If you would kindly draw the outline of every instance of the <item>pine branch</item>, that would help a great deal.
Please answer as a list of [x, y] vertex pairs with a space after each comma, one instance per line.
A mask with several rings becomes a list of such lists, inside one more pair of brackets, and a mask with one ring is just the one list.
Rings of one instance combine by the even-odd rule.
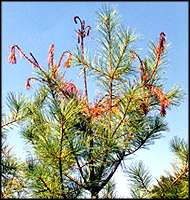
[[136, 188], [137, 189], [143, 192], [144, 194], [149, 193], [150, 193], [150, 190], [148, 188], [150, 184], [151, 180], [151, 176], [148, 171], [143, 164], [141, 160], [138, 164], [134, 164], [127, 169], [126, 172], [126, 174], [127, 172], [129, 177], [131, 182], [132, 182], [132, 189], [135, 193]]
[[75, 159], [79, 170], [82, 177], [84, 181], [85, 184], [86, 182], [86, 178], [84, 176], [83, 172], [82, 167], [81, 167], [77, 157], [75, 155]]
[[19, 122], [23, 120], [27, 115], [26, 109], [27, 103], [26, 98], [20, 95], [16, 96], [14, 93], [10, 92], [8, 95], [7, 100], [8, 100], [8, 104], [7, 104], [10, 110], [11, 114], [10, 115], [12, 116], [6, 116], [2, 119], [1, 128], [5, 128], [8, 127], [13, 124], [17, 122]]
[[1, 128], [5, 128], [5, 127], [10, 125], [14, 123], [20, 121], [15, 117], [13, 120], [8, 122], [1, 125]]
[[125, 119], [125, 118], [127, 114], [128, 109], [130, 105], [132, 98], [133, 97], [130, 97], [127, 105], [124, 112], [123, 117], [118, 124], [112, 134], [113, 136], [117, 131], [118, 129], [121, 125]]
[[60, 179], [62, 191], [62, 194], [64, 190], [63, 179], [62, 164], [62, 152], [63, 138], [64, 134], [63, 121], [61, 123], [61, 135], [60, 146], [59, 161], [59, 167]]
[[117, 197], [115, 192], [115, 188], [116, 184], [112, 181], [109, 181], [105, 187], [104, 189], [103, 196], [102, 194], [101, 198], [106, 199], [110, 198], [113, 199]]
[[[65, 133], [65, 136], [70, 146], [72, 151], [78, 167], [81, 175], [83, 178], [84, 182], [86, 182], [86, 180], [83, 174], [82, 169], [82, 168], [79, 163], [77, 157], [76, 157], [74, 152], [73, 147], [67, 135]], [[63, 174], [69, 178], [71, 179], [69, 180], [73, 180], [77, 185], [81, 186], [81, 184], [73, 179], [67, 175], [66, 175], [63, 173], [61, 165], [62, 165], [61, 162], [61, 155], [60, 157], [59, 164], [60, 168], [59, 166], [61, 179], [62, 187], [63, 187], [63, 178], [62, 176]], [[56, 103], [56, 100], [57, 102], [56, 97], [53, 90], [51, 88], [51, 91], [53, 98], [55, 101]], [[61, 140], [61, 147], [60, 154], [62, 150], [63, 135], [63, 133], [62, 131]], [[62, 129], [63, 131], [63, 127], [62, 125]], [[62, 115], [62, 113], [59, 114]], [[63, 188], [61, 189], [63, 190]]]
[[113, 164], [115, 165], [114, 166], [112, 170], [109, 174], [106, 179], [102, 180], [99, 187], [101, 189], [99, 191], [108, 183], [116, 171], [119, 166], [125, 155], [124, 156], [124, 151], [122, 156], [121, 154], [121, 158]]
[[188, 170], [188, 166], [184, 166], [180, 173], [178, 175], [174, 180], [172, 183], [172, 185], [175, 185], [186, 173], [187, 175]]
[[69, 175], [65, 173], [62, 174], [65, 176], [70, 180], [75, 183], [79, 186], [85, 189], [87, 189], [87, 187], [82, 184], [75, 179]]
[[184, 162], [187, 162], [188, 160], [188, 147], [184, 140], [185, 139], [181, 139], [177, 137], [175, 137], [171, 140], [170, 145], [170, 147], [172, 151], [173, 152], [174, 152], [177, 157]]
[[[80, 174], [84, 181], [84, 183], [87, 183], [87, 181], [84, 175], [83, 170], [82, 168], [86, 165], [88, 164], [86, 164], [82, 166], [81, 167], [78, 159], [76, 155], [75, 156], [75, 151], [72, 144], [67, 135], [65, 135], [66, 138], [69, 144], [75, 159], [79, 170]], [[90, 162], [89, 160], [89, 162], [88, 165]]]
[[91, 183], [92, 182], [95, 180], [95, 174], [94, 163], [94, 159], [91, 159], [91, 157], [94, 145], [94, 142], [93, 137], [90, 141], [90, 145], [89, 156], [90, 161], [89, 162], [90, 176], [89, 178]]
[[40, 175], [38, 178], [44, 185], [47, 190], [51, 193], [52, 193], [51, 189], [49, 188], [47, 184]]

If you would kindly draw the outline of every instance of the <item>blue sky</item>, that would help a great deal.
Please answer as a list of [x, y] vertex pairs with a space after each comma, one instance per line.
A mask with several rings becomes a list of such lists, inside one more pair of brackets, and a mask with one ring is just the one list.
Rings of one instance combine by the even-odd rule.
[[[47, 62], [47, 56], [49, 45], [55, 43], [55, 59], [58, 58], [62, 50], [74, 50], [76, 45], [77, 39], [75, 31], [79, 26], [73, 23], [73, 18], [76, 14], [86, 21], [86, 24], [92, 26], [92, 31], [90, 35], [86, 40], [86, 48], [93, 49], [97, 46], [95, 45], [96, 33], [96, 13], [102, 6], [104, 2], [3, 2], [2, 5], [2, 102], [4, 106], [6, 96], [9, 91], [20, 92], [31, 97], [35, 87], [34, 82], [34, 89], [27, 91], [24, 86], [26, 78], [33, 74], [31, 65], [24, 60], [18, 59], [18, 64], [11, 66], [8, 62], [9, 47], [13, 44], [17, 44], [27, 52], [32, 51], [40, 63], [45, 66]], [[149, 40], [157, 40], [160, 32], [165, 32], [167, 36], [167, 42], [171, 43], [168, 55], [169, 63], [165, 69], [165, 76], [167, 80], [165, 87], [166, 91], [174, 85], [180, 85], [186, 94], [185, 98], [180, 107], [171, 110], [166, 117], [170, 131], [166, 133], [164, 138], [156, 141], [154, 145], [150, 146], [150, 150], [142, 150], [135, 155], [135, 160], [143, 160], [146, 165], [154, 177], [158, 178], [160, 174], [169, 169], [173, 158], [168, 145], [171, 138], [175, 135], [179, 136], [187, 140], [188, 138], [188, 2], [105, 2], [116, 8], [121, 16], [121, 20], [124, 25], [132, 28], [141, 38], [136, 44], [137, 48], [142, 48], [141, 55], [146, 55]], [[26, 154], [26, 146], [19, 136], [19, 130], [9, 132], [8, 140], [17, 154], [22, 157]], [[118, 184], [117, 188], [121, 196], [126, 197], [127, 190], [126, 179], [119, 170], [116, 177]], [[83, 86], [76, 69], [71, 69], [68, 74], [67, 78], [76, 82], [79, 87]], [[92, 100], [96, 90], [95, 85], [91, 82], [89, 91]], [[131, 159], [125, 163], [130, 163]]]

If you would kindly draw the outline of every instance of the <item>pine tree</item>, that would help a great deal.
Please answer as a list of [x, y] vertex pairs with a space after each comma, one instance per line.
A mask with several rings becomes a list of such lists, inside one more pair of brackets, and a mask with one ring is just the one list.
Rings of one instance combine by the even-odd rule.
[[[157, 44], [151, 43], [150, 55], [143, 60], [132, 45], [136, 41], [137, 37], [132, 30], [121, 25], [119, 21], [119, 16], [115, 9], [105, 7], [97, 13], [98, 17], [98, 53], [92, 58], [87, 53], [85, 46], [85, 38], [91, 33], [91, 27], [85, 25], [85, 21], [80, 19], [78, 16], [74, 17], [74, 22], [82, 26], [77, 30], [78, 42], [78, 46], [75, 52], [65, 51], [61, 54], [59, 61], [55, 64], [54, 57], [55, 44], [51, 44], [48, 54], [48, 61], [47, 68], [41, 66], [33, 54], [28, 55], [17, 45], [11, 46], [9, 60], [11, 64], [16, 64], [16, 53], [18, 53], [30, 63], [31, 63], [37, 76], [28, 78], [25, 85], [28, 90], [31, 86], [31, 81], [39, 82], [39, 86], [33, 98], [25, 100], [20, 116], [3, 122], [2, 127], [8, 126], [18, 122], [22, 122], [23, 129], [20, 135], [32, 146], [33, 154], [26, 161], [26, 171], [25, 176], [27, 180], [27, 186], [33, 197], [48, 198], [75, 198], [85, 196], [85, 192], [90, 192], [92, 198], [98, 198], [99, 193], [109, 183], [115, 172], [126, 158], [142, 148], [147, 148], [156, 139], [160, 138], [162, 132], [167, 130], [167, 125], [163, 118], [166, 114], [166, 109], [174, 105], [178, 104], [181, 97], [181, 90], [178, 88], [174, 88], [164, 94], [163, 89], [163, 81], [161, 75], [161, 66], [164, 62], [167, 46], [166, 44], [165, 33], [161, 32], [159, 40]], [[84, 93], [72, 82], [67, 81], [61, 68], [64, 57], [68, 56], [64, 64], [65, 73], [72, 67], [78, 67], [82, 70], [84, 83]], [[87, 77], [95, 76], [99, 82], [102, 94], [95, 102], [89, 102]], [[16, 103], [12, 100], [12, 104]]]
[[149, 198], [174, 199], [178, 199], [178, 198], [182, 199], [186, 198], [187, 200], [189, 196], [188, 191], [188, 177], [189, 169], [188, 171], [189, 158], [188, 147], [187, 143], [183, 139], [176, 137], [174, 137], [171, 141], [170, 146], [172, 151], [177, 158], [177, 162], [176, 160], [173, 165], [174, 168], [173, 173], [169, 172], [164, 176], [165, 175], [160, 176], [160, 180], [157, 180], [157, 184], [151, 185], [152, 177], [149, 172], [141, 161], [139, 163], [131, 165], [129, 169], [126, 171], [132, 183], [131, 186], [132, 186], [131, 191], [132, 197], [137, 198]]
[[26, 197], [27, 193], [26, 186], [26, 181], [24, 175], [24, 167], [25, 163], [18, 160], [17, 158], [12, 152], [11, 146], [7, 144], [7, 132], [11, 129], [12, 129], [17, 125], [21, 125], [20, 123], [24, 117], [26, 113], [25, 109], [26, 104], [26, 100], [24, 96], [20, 95], [21, 94], [17, 95], [12, 92], [11, 91], [8, 95], [7, 100], [7, 104], [11, 113], [8, 116], [3, 113], [2, 114], [2, 119], [1, 126], [2, 130], [1, 137], [2, 141], [1, 152], [2, 159], [1, 160], [1, 197], [4, 198], [17, 198]]

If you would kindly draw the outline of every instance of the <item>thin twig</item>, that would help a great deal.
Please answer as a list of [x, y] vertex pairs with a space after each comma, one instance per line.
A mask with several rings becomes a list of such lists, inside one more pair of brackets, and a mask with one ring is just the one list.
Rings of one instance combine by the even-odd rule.
[[51, 189], [49, 188], [47, 184], [40, 175], [39, 177], [37, 177], [44, 185], [49, 192], [52, 193]]
[[71, 53], [69, 51], [65, 51], [61, 54], [57, 67], [57, 69], [59, 69], [63, 58], [66, 53]]
[[118, 129], [125, 119], [125, 117], [126, 117], [129, 106], [132, 99], [132, 98], [131, 96], [128, 102], [128, 106], [127, 104], [123, 117], [118, 124], [112, 134], [113, 136], [115, 134]]
[[44, 75], [48, 76], [47, 75], [43, 68], [41, 67], [43, 66], [41, 66], [37, 63], [29, 58], [22, 50], [18, 45], [14, 45], [19, 51], [28, 61], [41, 70], [44, 74]]

